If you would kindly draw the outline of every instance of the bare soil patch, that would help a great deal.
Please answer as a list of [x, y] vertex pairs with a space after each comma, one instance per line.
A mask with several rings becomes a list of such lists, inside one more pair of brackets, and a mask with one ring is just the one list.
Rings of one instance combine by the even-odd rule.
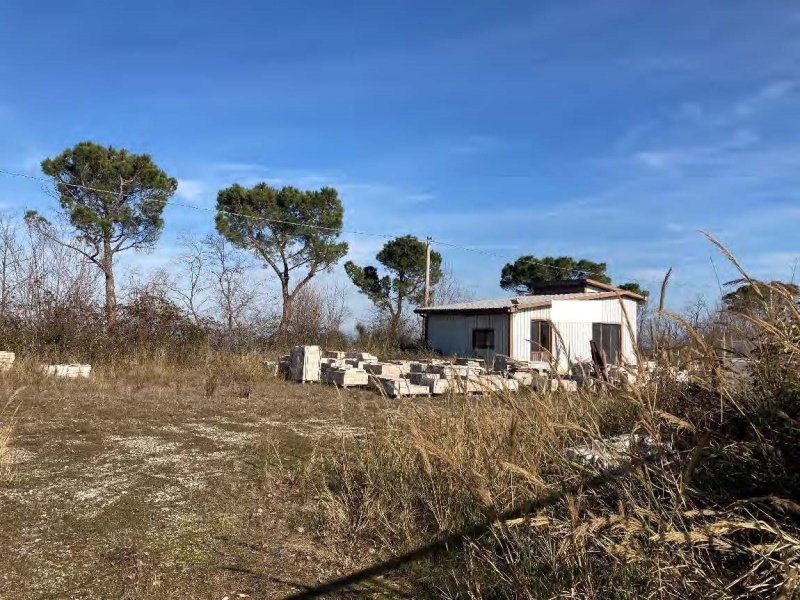
[[310, 505], [301, 490], [277, 472], [308, 459], [314, 448], [368, 435], [387, 404], [381, 398], [366, 392], [338, 392], [330, 387], [272, 382], [256, 385], [248, 399], [238, 398], [233, 388], [219, 390], [211, 400], [204, 397], [202, 386], [140, 385], [133, 387], [100, 380], [96, 382], [42, 382], [24, 390], [9, 453], [14, 477], [0, 487], [0, 598], [269, 598], [278, 597], [342, 572], [352, 566], [315, 539], [305, 526]]

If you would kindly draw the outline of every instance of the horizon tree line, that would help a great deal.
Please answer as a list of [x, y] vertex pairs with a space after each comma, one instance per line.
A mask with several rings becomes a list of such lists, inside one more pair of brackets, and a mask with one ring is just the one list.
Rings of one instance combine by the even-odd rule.
[[[120, 252], [154, 249], [164, 228], [163, 211], [177, 189], [177, 180], [160, 168], [149, 154], [136, 154], [126, 150], [85, 141], [41, 162], [42, 172], [53, 180], [62, 216], [72, 231], [72, 237], [63, 238], [55, 225], [33, 210], [25, 213], [25, 222], [42, 236], [79, 254], [97, 268], [104, 281], [104, 310], [107, 327], [114, 327], [117, 310], [117, 277], [114, 264]], [[215, 230], [222, 240], [250, 254], [274, 274], [280, 286], [281, 312], [272, 337], [279, 340], [285, 337], [297, 297], [318, 273], [329, 272], [348, 253], [348, 243], [341, 240], [345, 207], [336, 189], [329, 187], [305, 191], [288, 185], [278, 189], [263, 181], [249, 188], [237, 183], [217, 192]], [[377, 264], [360, 266], [349, 260], [344, 265], [345, 272], [360, 294], [364, 294], [387, 320], [387, 335], [395, 339], [408, 308], [423, 303], [426, 243], [411, 234], [389, 240], [376, 255]], [[607, 263], [569, 257], [535, 257], [528, 254], [501, 268], [500, 288], [518, 293], [532, 293], [538, 282], [590, 276], [608, 284]], [[445, 275], [441, 253], [431, 250], [430, 282], [434, 291]], [[646, 294], [636, 282], [628, 282], [618, 287]]]

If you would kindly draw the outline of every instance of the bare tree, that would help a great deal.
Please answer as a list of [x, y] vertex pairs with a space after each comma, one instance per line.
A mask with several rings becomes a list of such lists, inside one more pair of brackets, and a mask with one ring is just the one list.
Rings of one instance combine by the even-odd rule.
[[206, 273], [207, 263], [206, 250], [203, 241], [188, 235], [182, 235], [179, 241], [185, 250], [172, 262], [180, 271], [180, 276], [173, 279], [170, 290], [177, 303], [185, 309], [192, 317], [195, 323], [199, 324], [203, 319], [204, 310], [209, 301], [207, 292], [209, 286]]
[[290, 322], [288, 331], [290, 338], [300, 343], [318, 343], [323, 345], [339, 341], [343, 336], [341, 330], [345, 319], [349, 314], [345, 289], [337, 283], [322, 286], [310, 284], [299, 291], [294, 302], [294, 308]]
[[440, 305], [468, 301], [474, 299], [475, 295], [458, 281], [451, 266], [446, 264], [442, 268], [442, 274], [439, 280], [433, 288], [431, 297], [433, 305]]
[[265, 322], [263, 283], [257, 280], [253, 274], [261, 272], [247, 255], [222, 236], [210, 234], [201, 239], [187, 235], [180, 238], [184, 251], [172, 262], [179, 272], [171, 283], [170, 292], [174, 300], [198, 323], [210, 318], [219, 322], [228, 335], [243, 328], [260, 329]]

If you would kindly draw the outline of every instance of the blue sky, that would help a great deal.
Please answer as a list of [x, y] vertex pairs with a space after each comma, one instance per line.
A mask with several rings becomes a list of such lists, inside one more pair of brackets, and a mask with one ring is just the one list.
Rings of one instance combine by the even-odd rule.
[[[317, 2], [4, 2], [0, 30], [0, 168], [35, 174], [41, 159], [85, 138], [148, 153], [181, 183], [176, 201], [213, 208], [217, 190], [234, 182], [251, 184], [261, 180], [304, 187], [335, 186], [344, 198], [347, 229], [419, 235], [482, 249], [484, 254], [438, 247], [460, 281], [477, 296], [501, 296], [497, 283], [503, 262], [521, 254], [567, 254], [608, 261], [614, 281], [637, 279], [653, 290], [668, 266], [675, 268], [672, 304], [719, 292], [710, 259], [713, 255], [722, 280], [735, 276], [696, 230], [708, 229], [729, 245], [757, 277], [789, 279], [800, 250], [800, 118], [800, 5], [787, 2], [435, 2]], [[157, 253], [127, 259], [145, 269], [169, 263], [181, 232], [203, 233], [211, 227], [211, 214], [175, 206], [166, 209], [167, 227]], [[5, 212], [54, 207], [36, 182], [0, 176], [0, 203]], [[354, 261], [368, 262], [385, 240], [348, 234]], [[367, 305], [353, 293], [357, 313]]]

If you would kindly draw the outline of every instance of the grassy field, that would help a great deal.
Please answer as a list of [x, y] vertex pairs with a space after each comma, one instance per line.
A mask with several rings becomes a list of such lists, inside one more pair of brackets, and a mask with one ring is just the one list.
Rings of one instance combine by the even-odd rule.
[[294, 479], [314, 452], [366, 436], [388, 407], [380, 397], [366, 392], [340, 392], [327, 387], [272, 381], [248, 382], [247, 399], [238, 385], [220, 384], [209, 399], [207, 379], [196, 373], [162, 375], [152, 384], [142, 384], [143, 377], [106, 377], [101, 369], [91, 382], [7, 379], [4, 384], [6, 398], [15, 390], [16, 416], [7, 412], [6, 425], [14, 423], [5, 458], [10, 477], [0, 485], [0, 598], [170, 598], [277, 597], [353, 568], [352, 561], [319, 541], [308, 525], [313, 521], [314, 503]]
[[131, 361], [99, 368], [89, 381], [48, 380], [23, 361], [0, 381], [0, 598], [281, 598], [375, 565], [394, 561], [380, 576], [334, 592], [342, 597], [534, 600], [541, 598], [607, 599], [687, 598], [796, 600], [800, 595], [800, 310], [794, 302], [772, 306], [766, 317], [752, 318], [759, 346], [744, 370], [731, 371], [713, 346], [691, 329], [687, 342], [659, 349], [656, 370], [637, 373], [635, 384], [594, 384], [574, 392], [524, 393], [391, 401], [368, 391], [341, 391], [329, 386], [294, 384], [269, 377], [256, 358], [216, 354], [203, 364], [183, 369]]

